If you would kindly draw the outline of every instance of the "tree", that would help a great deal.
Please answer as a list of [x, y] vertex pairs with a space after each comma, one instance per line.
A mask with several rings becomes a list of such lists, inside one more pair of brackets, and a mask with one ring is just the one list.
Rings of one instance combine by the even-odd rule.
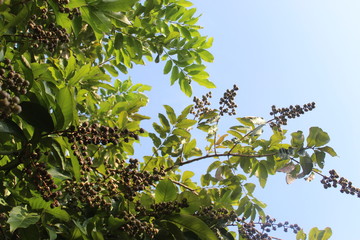
[[[203, 62], [213, 62], [213, 56], [207, 49], [211, 47], [212, 39], [201, 35], [192, 3], [185, 0], [70, 0], [6, 0], [0, 2], [0, 155], [0, 174], [2, 181], [0, 187], [1, 239], [233, 239], [238, 235], [240, 239], [271, 239], [269, 230], [277, 228], [296, 232], [297, 239], [329, 239], [332, 230], [313, 228], [307, 236], [297, 224], [279, 223], [264, 213], [265, 205], [253, 195], [256, 185], [247, 181], [249, 176], [256, 176], [262, 188], [270, 175], [286, 173], [288, 183], [301, 178], [309, 180], [323, 168], [326, 154], [336, 157], [336, 152], [328, 145], [329, 135], [320, 128], [312, 127], [306, 139], [302, 131], [291, 133], [290, 141], [286, 142], [286, 132], [283, 128], [289, 120], [315, 108], [315, 103], [278, 108], [274, 105], [271, 110], [272, 119], [266, 120], [260, 117], [247, 117], [237, 118], [239, 125], [231, 126], [225, 135], [218, 132], [218, 126], [225, 115], [234, 116], [236, 107], [235, 98], [238, 89], [236, 85], [225, 92], [218, 108], [211, 107], [211, 92], [199, 98], [194, 97], [193, 103], [177, 114], [171, 106], [165, 105], [164, 111], [159, 113], [159, 121], [153, 123], [154, 130], [141, 128], [141, 122], [149, 117], [139, 114], [139, 110], [147, 105], [146, 91], [151, 90], [151, 86], [115, 79], [136, 64], [142, 64], [146, 61], [165, 62], [164, 74], [169, 74], [171, 85], [178, 83], [181, 90], [188, 96], [192, 95], [192, 83], [214, 89]], [[358, 194], [358, 189], [332, 171], [329, 177], [323, 176], [324, 187], [330, 187], [340, 183], [343, 192]], [[184, 167], [205, 159], [212, 160], [199, 185], [192, 181], [194, 172], [184, 171]], [[133, 145], [144, 137], [150, 137], [153, 143], [153, 151], [138, 159], [131, 158], [134, 153]], [[265, 138], [262, 134], [265, 127], [270, 127], [271, 137]], [[196, 131], [206, 132], [204, 139], [194, 138]], [[196, 146], [199, 141], [208, 142], [204, 150]], [[239, 230], [234, 233], [231, 225]]]

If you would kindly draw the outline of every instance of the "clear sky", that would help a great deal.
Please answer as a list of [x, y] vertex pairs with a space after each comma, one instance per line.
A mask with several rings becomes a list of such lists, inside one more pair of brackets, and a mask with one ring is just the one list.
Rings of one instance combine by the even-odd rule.
[[[360, 1], [352, 0], [345, 1], [325, 0], [296, 0], [244, 1], [240, 0], [210, 1], [192, 0], [199, 13], [203, 14], [198, 24], [204, 27], [202, 33], [215, 38], [214, 45], [210, 50], [215, 56], [215, 62], [208, 65], [208, 70], [214, 83], [219, 87], [213, 91], [215, 98], [235, 83], [240, 87], [237, 98], [238, 116], [260, 116], [268, 118], [271, 105], [284, 106], [315, 101], [317, 105], [316, 109], [300, 118], [289, 122], [288, 131], [303, 130], [306, 134], [310, 126], [318, 126], [329, 133], [332, 141], [328, 144], [336, 150], [339, 156], [335, 158], [327, 157], [324, 173], [328, 174], [328, 170], [336, 169], [339, 174], [352, 181], [355, 186], [360, 187], [359, 135], [360, 101]], [[309, 184], [301, 179], [290, 185], [285, 184], [285, 175], [277, 174], [277, 176], [270, 176], [265, 190], [258, 187], [255, 196], [268, 204], [265, 212], [281, 221], [287, 220], [298, 224], [307, 231], [312, 227], [324, 228], [328, 226], [333, 229], [333, 239], [358, 240], [358, 216], [360, 216], [360, 199], [349, 195], [341, 194], [338, 189], [323, 189], [319, 177]], [[133, 81], [152, 85], [153, 89], [150, 93], [150, 104], [142, 113], [152, 116], [155, 121], [157, 113], [164, 110], [160, 105], [169, 104], [179, 110], [193, 102], [182, 94], [177, 86], [170, 87], [168, 76], [162, 75], [162, 64], [151, 63], [147, 66], [135, 68], [131, 73]], [[279, 230], [272, 235], [288, 239], [296, 239], [294, 234], [283, 235]], [[196, 86], [194, 90], [195, 95], [202, 95], [209, 90]], [[205, 172], [207, 163], [199, 166], [197, 174]], [[224, 125], [233, 124], [233, 121], [222, 121]], [[152, 131], [150, 126], [151, 120], [147, 128]]]

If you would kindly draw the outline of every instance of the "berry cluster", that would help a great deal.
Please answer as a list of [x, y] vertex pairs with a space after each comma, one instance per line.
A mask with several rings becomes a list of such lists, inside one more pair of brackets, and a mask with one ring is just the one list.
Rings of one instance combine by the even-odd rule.
[[161, 169], [154, 168], [152, 173], [145, 171], [138, 171], [139, 161], [136, 159], [130, 159], [128, 164], [125, 168], [123, 160], [120, 162], [119, 166], [115, 169], [108, 168], [106, 171], [107, 174], [111, 176], [121, 176], [117, 179], [113, 180], [116, 187], [109, 193], [118, 194], [119, 189], [123, 193], [124, 197], [129, 200], [132, 201], [136, 195], [137, 192], [145, 190], [149, 186], [158, 181], [165, 175], [164, 167], [161, 167]]
[[138, 140], [139, 138], [138, 133], [144, 133], [144, 130], [142, 128], [135, 132], [130, 131], [126, 129], [120, 131], [117, 127], [111, 128], [113, 127], [101, 126], [96, 123], [90, 125], [88, 122], [84, 122], [77, 130], [73, 127], [63, 133], [64, 136], [67, 137], [69, 143], [72, 143], [71, 149], [74, 151], [74, 154], [77, 158], [81, 166], [82, 170], [81, 175], [85, 174], [85, 172], [90, 172], [92, 163], [92, 159], [89, 154], [87, 145], [91, 144], [98, 145], [106, 145], [110, 143], [114, 145], [118, 145], [120, 141], [129, 142], [129, 137]]
[[159, 230], [160, 229], [155, 228], [153, 224], [153, 223], [141, 221], [134, 214], [126, 212], [123, 213], [123, 218], [126, 222], [125, 224], [120, 227], [120, 230], [125, 232], [130, 236], [140, 236], [145, 234], [146, 235], [152, 239], [156, 235], [158, 234]]
[[219, 108], [220, 112], [221, 117], [222, 116], [227, 113], [229, 116], [234, 115], [236, 114], [236, 110], [235, 110], [237, 107], [236, 103], [234, 101], [236, 95], [236, 91], [240, 89], [236, 86], [238, 85], [233, 85], [233, 87], [231, 90], [227, 89], [222, 98], [221, 97], [219, 102], [220, 106]]
[[173, 213], [179, 213], [181, 208], [185, 208], [190, 206], [189, 205], [186, 198], [183, 198], [181, 202], [180, 201], [164, 202], [157, 203], [150, 206], [152, 210], [152, 211], [147, 214], [148, 216], [152, 216], [156, 218], [161, 218], [161, 217], [169, 215]]
[[281, 130], [281, 125], [287, 125], [287, 121], [288, 119], [292, 119], [298, 117], [306, 112], [313, 110], [315, 107], [315, 102], [311, 102], [313, 103], [308, 103], [303, 105], [303, 108], [299, 105], [294, 105], [296, 106], [290, 105], [290, 107], [288, 108], [278, 108], [277, 109], [275, 105], [272, 106], [272, 110], [269, 114], [274, 116], [274, 122], [270, 122], [270, 127], [275, 128]]
[[68, 204], [65, 205], [70, 208], [75, 208], [79, 201], [85, 204], [91, 208], [95, 208], [96, 209], [101, 208], [106, 211], [109, 211], [111, 207], [111, 203], [107, 201], [100, 193], [102, 190], [106, 191], [107, 188], [112, 186], [107, 186], [107, 182], [101, 180], [94, 182], [87, 181], [86, 178], [79, 182], [68, 180], [65, 181], [65, 185], [64, 190], [69, 196], [68, 200], [67, 198]]
[[203, 95], [201, 99], [196, 97], [193, 98], [193, 101], [195, 104], [192, 108], [190, 112], [192, 114], [196, 116], [194, 117], [199, 117], [213, 110], [208, 107], [209, 106], [212, 104], [207, 100], [210, 98], [212, 98], [212, 94], [213, 93], [209, 92], [205, 95]]
[[74, 17], [75, 16], [80, 16], [81, 14], [80, 10], [79, 8], [75, 8], [71, 9], [64, 6], [64, 5], [69, 4], [70, 1], [68, 0], [57, 0], [55, 1], [58, 6], [58, 8], [60, 13], [64, 13], [68, 14], [68, 17], [71, 21]]
[[55, 191], [58, 187], [54, 182], [52, 177], [46, 169], [46, 165], [42, 162], [37, 162], [40, 160], [41, 154], [40, 149], [35, 149], [35, 151], [30, 154], [26, 160], [30, 162], [23, 170], [27, 175], [30, 179], [30, 182], [32, 182], [37, 190], [45, 201], [52, 201], [51, 208], [61, 206], [57, 198], [62, 195], [62, 191]]
[[36, 49], [41, 46], [45, 47], [48, 51], [53, 52], [60, 46], [64, 44], [68, 44], [70, 41], [69, 35], [64, 28], [61, 27], [52, 22], [50, 23], [39, 23], [40, 20], [47, 16], [47, 10], [43, 8], [42, 12], [43, 12], [41, 16], [33, 15], [29, 21], [28, 24], [29, 27], [27, 35], [19, 35], [25, 37], [32, 39], [32, 43], [31, 47]]
[[140, 172], [138, 169], [139, 164], [137, 159], [130, 159], [128, 164], [125, 167], [125, 161], [116, 159], [116, 168], [112, 168], [111, 165], [105, 162], [106, 172], [107, 175], [102, 176], [99, 172], [95, 175], [96, 179], [94, 180], [89, 177], [81, 176], [81, 182], [66, 180], [65, 182], [64, 189], [70, 196], [69, 203], [79, 201], [93, 208], [104, 208], [105, 210], [109, 210], [111, 206], [111, 199], [117, 200], [121, 193], [128, 200], [132, 201], [136, 195], [137, 192], [142, 191], [147, 187], [151, 185], [165, 175], [163, 168], [159, 171], [155, 168], [151, 174], [147, 171]]
[[21, 112], [20, 100], [18, 96], [23, 95], [27, 93], [27, 88], [29, 87], [30, 83], [23, 78], [20, 73], [15, 72], [10, 60], [5, 58], [0, 64], [0, 119], [4, 119], [9, 117], [13, 114], [17, 114]]
[[321, 181], [325, 189], [333, 187], [336, 188], [339, 184], [341, 187], [340, 192], [343, 193], [354, 195], [355, 195], [360, 198], [360, 188], [357, 188], [353, 186], [351, 181], [349, 181], [343, 177], [340, 178], [340, 177], [336, 172], [335, 170], [329, 170], [330, 176], [323, 176], [323, 178]]
[[289, 232], [287, 231], [292, 230], [292, 232], [296, 234], [297, 232], [301, 230], [301, 228], [296, 224], [289, 224], [288, 220], [283, 223], [279, 222], [280, 223], [276, 223], [276, 219], [269, 216], [266, 216], [264, 220], [260, 217], [258, 222], [256, 222], [252, 221], [248, 223], [243, 219], [241, 220], [243, 224], [241, 228], [239, 228], [239, 234], [247, 239], [252, 240], [269, 240], [273, 239], [269, 234], [271, 231], [275, 231], [281, 228], [282, 228], [284, 232]]
[[198, 216], [206, 222], [209, 223], [214, 223], [214, 219], [215, 220], [217, 224], [224, 224], [228, 222], [233, 222], [237, 220], [237, 214], [233, 211], [229, 211], [228, 209], [222, 208], [214, 208], [214, 206], [208, 206], [204, 207], [200, 207], [202, 208], [194, 215]]

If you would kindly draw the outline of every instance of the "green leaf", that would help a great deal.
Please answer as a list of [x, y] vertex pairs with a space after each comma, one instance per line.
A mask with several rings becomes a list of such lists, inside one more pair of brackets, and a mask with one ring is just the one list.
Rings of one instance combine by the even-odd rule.
[[177, 120], [178, 124], [180, 122], [187, 117], [190, 112], [191, 109], [193, 105], [188, 105], [190, 106], [185, 107], [179, 116], [178, 116]]
[[100, 3], [96, 5], [99, 9], [112, 12], [124, 12], [130, 10], [135, 3], [139, 1], [137, 0], [101, 0]]
[[167, 74], [171, 71], [172, 67], [172, 60], [168, 60], [165, 65], [163, 72], [165, 74]]
[[160, 146], [161, 142], [160, 138], [159, 138], [153, 133], [149, 133], [149, 136], [152, 140], [155, 146], [158, 147]]
[[296, 148], [300, 148], [303, 147], [304, 140], [304, 136], [302, 131], [299, 131], [291, 133], [292, 138], [291, 141], [291, 145]]
[[171, 124], [175, 124], [176, 122], [176, 115], [174, 110], [171, 106], [167, 105], [164, 105], [164, 107], [166, 111], [166, 112]]
[[268, 172], [266, 166], [262, 163], [264, 162], [260, 162], [259, 166], [257, 170], [257, 174], [259, 179], [260, 185], [263, 189], [265, 187], [268, 176]]
[[312, 159], [308, 156], [303, 156], [305, 157], [300, 157], [300, 164], [303, 170], [304, 171], [300, 174], [304, 176], [305, 176], [309, 174], [312, 171], [313, 165]]
[[296, 240], [306, 240], [306, 235], [302, 229], [296, 234]]
[[196, 120], [186, 119], [181, 120], [183, 121], [178, 122], [175, 126], [178, 128], [188, 128], [192, 126], [198, 122]]
[[192, 151], [196, 146], [196, 139], [192, 139], [192, 140], [184, 145], [183, 153], [185, 158], [188, 158]]
[[192, 94], [192, 88], [189, 82], [189, 79], [185, 78], [180, 78], [179, 81], [181, 91], [183, 91], [186, 95], [186, 96], [190, 97]]
[[214, 58], [212, 54], [208, 51], [204, 49], [201, 49], [197, 50], [197, 53], [200, 55], [201, 59], [202, 59], [207, 62], [213, 62]]
[[70, 1], [66, 6], [70, 8], [75, 8], [85, 6], [87, 5], [86, 0], [78, 0], [74, 1]]
[[26, 208], [25, 208], [21, 206], [13, 207], [9, 214], [9, 218], [7, 222], [10, 226], [10, 232], [14, 232], [16, 229], [21, 228], [26, 228], [33, 224], [37, 223], [39, 221], [40, 217], [37, 213], [29, 213]]
[[253, 191], [254, 192], [256, 185], [252, 183], [245, 183], [244, 186], [246, 189], [248, 193], [248, 194], [252, 195]]
[[208, 225], [198, 218], [194, 216], [188, 215], [181, 214], [177, 215], [166, 217], [166, 220], [189, 230], [195, 233], [200, 239], [205, 240], [216, 240], [218, 239], [214, 232], [208, 227]]
[[312, 127], [311, 126], [309, 135], [307, 138], [307, 146], [310, 147], [314, 147], [312, 146], [318, 147], [322, 146], [326, 144], [330, 141], [329, 135], [320, 128], [318, 127]]
[[176, 2], [178, 5], [185, 7], [190, 7], [194, 4], [192, 2], [184, 0], [180, 0]]
[[183, 129], [177, 128], [175, 129], [171, 132], [175, 135], [186, 138], [187, 139], [191, 137], [191, 134], [187, 131]]
[[28, 123], [41, 131], [50, 132], [54, 130], [54, 124], [51, 116], [47, 110], [41, 105], [37, 103], [33, 102], [24, 101], [19, 104], [22, 108], [22, 112], [18, 115]]
[[164, 131], [168, 133], [170, 130], [170, 126], [169, 122], [165, 116], [163, 114], [159, 113], [158, 116], [163, 127]]
[[337, 156], [337, 154], [334, 149], [328, 146], [323, 147], [317, 149], [319, 150], [327, 153], [329, 154], [329, 155], [333, 157]]
[[199, 84], [199, 85], [209, 88], [216, 88], [216, 85], [214, 83], [207, 79], [202, 79], [194, 77], [193, 80]]
[[118, 50], [119, 49], [123, 46], [123, 35], [120, 33], [116, 33], [114, 43], [114, 48]]
[[326, 240], [330, 239], [331, 235], [332, 237], [332, 232], [331, 228], [327, 227], [323, 230], [322, 229], [318, 235], [318, 240]]
[[46, 202], [42, 197], [34, 197], [29, 199], [29, 203], [32, 209], [37, 210], [43, 210], [48, 213], [61, 220], [66, 222], [71, 220], [71, 218], [69, 214], [64, 210], [59, 207], [53, 208], [50, 207], [51, 203], [50, 202]]
[[175, 65], [172, 69], [170, 80], [172, 86], [174, 84], [177, 79], [178, 81], [179, 75], [179, 68], [176, 66]]
[[170, 180], [166, 179], [162, 180], [157, 184], [155, 191], [155, 201], [156, 203], [174, 201], [177, 197], [177, 188]]
[[20, 128], [16, 123], [9, 119], [3, 119], [5, 120], [0, 120], [0, 133], [3, 133], [12, 135], [18, 138], [22, 141], [26, 141], [26, 137], [23, 132]]
[[80, 81], [86, 78], [89, 73], [91, 68], [91, 64], [81, 65], [80, 69], [76, 70], [75, 74], [69, 81], [69, 86], [73, 86], [77, 84]]
[[313, 162], [317, 163], [318, 166], [322, 169], [324, 166], [325, 156], [325, 152], [323, 152], [315, 150], [315, 151], [312, 155], [311, 157]]
[[74, 115], [73, 117], [74, 110], [73, 112], [74, 106], [74, 99], [69, 88], [67, 87], [63, 87], [65, 88], [60, 89], [56, 97], [57, 102], [60, 109], [64, 118], [64, 121], [63, 126], [56, 126], [61, 128], [58, 130], [61, 130], [67, 128], [73, 121]]
[[119, 115], [117, 116], [119, 116], [117, 122], [118, 122], [118, 126], [120, 129], [124, 129], [125, 128], [127, 123], [128, 123], [128, 115], [127, 111], [121, 111]]

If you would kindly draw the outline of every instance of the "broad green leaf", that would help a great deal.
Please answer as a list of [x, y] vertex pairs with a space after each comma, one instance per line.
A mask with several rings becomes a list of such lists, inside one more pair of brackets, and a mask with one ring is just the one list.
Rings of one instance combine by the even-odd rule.
[[172, 67], [172, 60], [168, 60], [165, 65], [163, 72], [165, 74], [167, 74], [171, 71]]
[[66, 222], [71, 220], [71, 218], [69, 214], [64, 210], [59, 207], [53, 208], [50, 207], [51, 202], [47, 202], [40, 197], [34, 197], [29, 199], [29, 203], [32, 209], [37, 210], [43, 210], [48, 213], [61, 220]]
[[207, 88], [216, 88], [216, 85], [214, 83], [207, 79], [203, 79], [194, 77], [193, 80], [198, 83], [198, 84]]
[[173, 201], [177, 198], [177, 188], [170, 180], [166, 179], [162, 180], [157, 184], [155, 191], [155, 199], [156, 203], [164, 202], [168, 202]]
[[192, 140], [184, 145], [183, 153], [185, 158], [188, 158], [192, 151], [196, 146], [196, 139], [192, 139]]
[[317, 149], [319, 150], [320, 150], [320, 151], [328, 153], [329, 155], [333, 157], [337, 156], [337, 154], [334, 149], [328, 146], [323, 147]]
[[207, 62], [213, 62], [214, 58], [212, 54], [208, 51], [204, 49], [200, 49], [196, 51], [200, 56], [201, 58], [202, 59]]
[[116, 12], [124, 12], [130, 10], [135, 3], [139, 1], [137, 0], [103, 0], [96, 4], [96, 5], [99, 9], [107, 11]]
[[325, 229], [320, 231], [318, 235], [318, 240], [326, 240], [330, 239], [331, 235], [332, 237], [332, 232], [331, 228], [327, 227]]
[[302, 229], [296, 234], [296, 240], [306, 240], [306, 235]]
[[76, 70], [75, 74], [69, 81], [69, 86], [73, 86], [75, 85], [80, 81], [84, 79], [88, 76], [89, 73], [91, 68], [91, 64], [81, 65], [80, 69]]
[[180, 0], [176, 2], [178, 5], [185, 7], [190, 7], [194, 4], [192, 2], [185, 0]]
[[318, 166], [322, 169], [324, 166], [325, 156], [325, 152], [323, 152], [315, 150], [315, 151], [312, 155], [311, 157], [313, 162], [317, 163]]
[[161, 143], [160, 137], [159, 139], [154, 133], [149, 133], [149, 137], [152, 139], [154, 146], [159, 147]]
[[47, 109], [46, 109], [41, 105], [37, 103], [33, 102], [24, 101], [19, 104], [22, 108], [22, 112], [18, 115], [28, 123], [41, 131], [50, 132], [54, 130], [54, 124], [52, 118]]
[[307, 175], [312, 171], [313, 165], [312, 159], [308, 156], [303, 156], [305, 157], [300, 157], [300, 164], [303, 170], [302, 174], [300, 174], [305, 176]]
[[192, 88], [189, 82], [189, 79], [185, 78], [180, 78], [179, 80], [180, 88], [186, 95], [186, 96], [190, 97], [192, 94]]
[[75, 8], [85, 6], [87, 5], [86, 0], [78, 0], [74, 1], [70, 1], [66, 6], [70, 8]]
[[263, 189], [265, 187], [268, 176], [268, 172], [266, 167], [264, 163], [263, 165], [263, 162], [260, 162], [259, 166], [257, 170], [257, 174], [259, 179], [260, 185]]
[[16, 123], [9, 119], [3, 119], [5, 120], [0, 120], [0, 133], [3, 133], [12, 135], [18, 138], [22, 141], [26, 141], [26, 138], [22, 130], [21, 129]]
[[292, 138], [291, 141], [291, 145], [296, 148], [300, 148], [303, 147], [304, 140], [304, 136], [302, 131], [299, 131], [291, 133]]
[[121, 111], [118, 116], [118, 121], [117, 119], [118, 126], [120, 129], [124, 129], [125, 128], [127, 123], [128, 123], [128, 113], [125, 111]]
[[181, 120], [183, 121], [178, 122], [175, 126], [179, 128], [188, 128], [192, 126], [198, 122], [196, 120], [186, 119]]
[[174, 110], [171, 106], [167, 105], [164, 105], [164, 107], [166, 111], [166, 112], [171, 124], [175, 124], [176, 122], [176, 115]]
[[4, 28], [0, 29], [0, 35], [4, 33], [4, 31], [8, 30], [9, 29], [14, 26], [18, 26], [24, 21], [27, 19], [27, 15], [29, 14], [29, 10], [31, 7], [31, 2], [23, 5], [27, 5], [23, 7], [22, 7], [20, 12], [10, 21], [7, 24]]
[[175, 129], [171, 132], [175, 135], [186, 138], [187, 139], [191, 137], [191, 134], [187, 131], [183, 129], [179, 128], [177, 128]]
[[195, 175], [195, 173], [191, 171], [184, 171], [183, 175], [182, 176], [182, 180], [183, 182], [189, 179]]
[[56, 99], [61, 111], [64, 118], [64, 121], [63, 126], [56, 126], [61, 128], [58, 130], [61, 130], [67, 128], [73, 121], [74, 115], [73, 117], [74, 111], [73, 112], [74, 104], [74, 99], [69, 88], [65, 86], [61, 89], [59, 91], [56, 97]]
[[312, 127], [311, 126], [309, 135], [307, 138], [307, 146], [310, 147], [314, 147], [312, 146], [318, 147], [322, 146], [326, 144], [330, 141], [330, 139], [327, 133], [322, 130], [321, 128], [317, 127]]
[[185, 107], [179, 116], [178, 116], [177, 120], [178, 124], [180, 122], [187, 117], [190, 112], [190, 111], [193, 106], [194, 105], [190, 105], [186, 107]]
[[170, 126], [169, 122], [165, 116], [163, 114], [159, 113], [158, 116], [163, 127], [164, 131], [169, 132], [170, 130]]
[[248, 193], [248, 194], [252, 195], [253, 191], [254, 192], [256, 185], [252, 183], [245, 183], [244, 186], [246, 189]]
[[180, 215], [175, 215], [167, 217], [166, 218], [167, 221], [171, 222], [189, 230], [195, 233], [200, 239], [205, 240], [216, 240], [218, 239], [215, 234], [208, 226], [208, 225], [198, 218], [194, 216], [190, 215], [178, 214]]
[[179, 68], [176, 66], [175, 65], [172, 69], [170, 80], [172, 86], [174, 84], [177, 79], [178, 81], [179, 75]]
[[14, 232], [16, 229], [21, 228], [26, 228], [33, 224], [37, 223], [39, 221], [40, 217], [37, 213], [29, 213], [26, 208], [25, 208], [21, 206], [19, 206], [12, 208], [12, 209], [9, 213], [9, 217], [7, 221], [8, 224], [9, 222], [10, 228], [10, 232]]
[[123, 45], [123, 35], [120, 33], [116, 33], [115, 37], [114, 46], [115, 49], [120, 49]]

